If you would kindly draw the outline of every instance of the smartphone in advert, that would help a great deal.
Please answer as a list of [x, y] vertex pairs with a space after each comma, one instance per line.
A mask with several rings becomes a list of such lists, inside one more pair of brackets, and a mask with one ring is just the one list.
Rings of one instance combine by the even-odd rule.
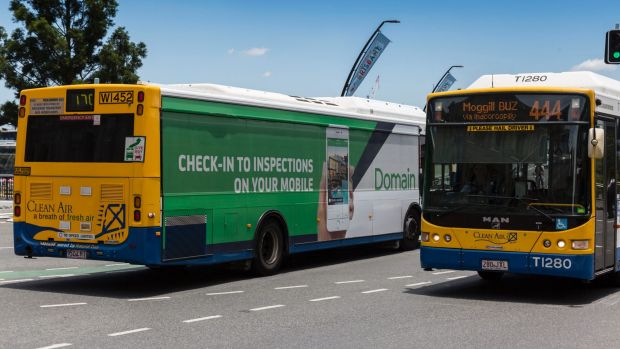
[[349, 132], [348, 128], [328, 127], [326, 134], [326, 152], [327, 176], [326, 180], [327, 202], [327, 230], [331, 232], [346, 230], [349, 226], [349, 190], [351, 190], [349, 180]]

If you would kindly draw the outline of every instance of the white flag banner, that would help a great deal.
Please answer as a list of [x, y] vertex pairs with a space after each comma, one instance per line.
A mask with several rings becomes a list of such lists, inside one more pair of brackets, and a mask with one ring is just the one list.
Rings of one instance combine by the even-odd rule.
[[390, 40], [380, 32], [374, 37], [360, 63], [355, 70], [353, 76], [346, 92], [344, 96], [349, 96], [353, 95], [368, 73], [381, 54], [390, 42]]

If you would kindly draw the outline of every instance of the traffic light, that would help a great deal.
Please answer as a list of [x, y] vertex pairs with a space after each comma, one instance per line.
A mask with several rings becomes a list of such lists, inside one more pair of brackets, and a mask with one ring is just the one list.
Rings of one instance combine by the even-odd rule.
[[605, 53], [605, 63], [612, 64], [620, 64], [620, 29], [615, 29], [617, 30], [612, 30], [608, 31], [606, 36]]

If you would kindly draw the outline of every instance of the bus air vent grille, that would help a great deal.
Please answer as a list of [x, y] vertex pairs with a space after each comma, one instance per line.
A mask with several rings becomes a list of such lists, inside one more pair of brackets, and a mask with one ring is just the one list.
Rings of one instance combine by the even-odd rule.
[[52, 200], [52, 183], [30, 183], [30, 198], [36, 200]]
[[103, 201], [123, 201], [124, 194], [123, 191], [123, 185], [117, 184], [101, 184], [100, 199]]

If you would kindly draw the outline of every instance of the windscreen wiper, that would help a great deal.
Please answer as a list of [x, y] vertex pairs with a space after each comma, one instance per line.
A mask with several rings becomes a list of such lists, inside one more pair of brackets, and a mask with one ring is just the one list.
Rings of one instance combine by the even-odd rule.
[[467, 208], [472, 206], [493, 207], [494, 205], [489, 204], [469, 203], [467, 204], [458, 206], [448, 209], [448, 210], [437, 213], [436, 216], [438, 218], [453, 213], [462, 209]]
[[554, 217], [553, 218], [543, 211], [535, 206], [529, 204], [533, 201], [538, 201], [538, 199], [525, 197], [509, 196], [504, 196], [482, 195], [467, 195], [467, 197], [474, 197], [494, 199], [513, 199], [526, 204], [527, 205], [527, 209], [531, 208], [538, 212], [541, 215], [547, 218], [551, 223], [555, 223]]

